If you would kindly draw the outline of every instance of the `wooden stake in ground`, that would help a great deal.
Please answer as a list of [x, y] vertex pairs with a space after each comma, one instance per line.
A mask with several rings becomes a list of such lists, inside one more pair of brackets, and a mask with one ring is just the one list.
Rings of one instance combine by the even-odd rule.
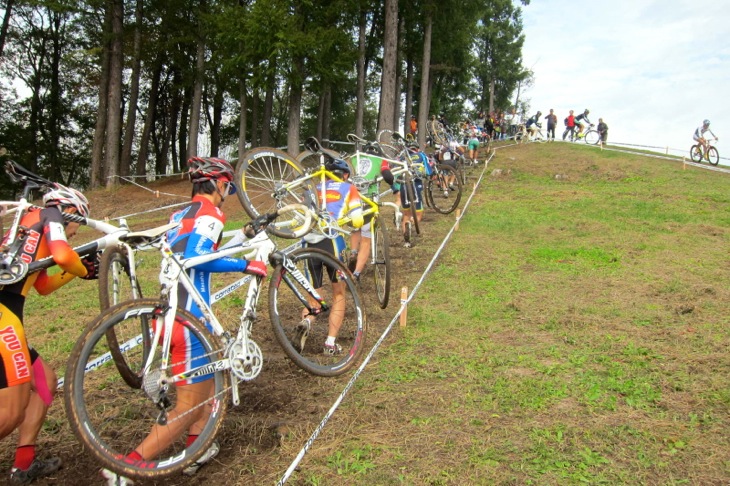
[[403, 286], [401, 293], [401, 303], [403, 307], [400, 317], [400, 327], [406, 327], [407, 317], [407, 310], [408, 288]]
[[456, 211], [456, 222], [454, 230], [457, 231], [459, 230], [459, 221], [461, 213], [461, 212], [460, 208], [457, 208]]

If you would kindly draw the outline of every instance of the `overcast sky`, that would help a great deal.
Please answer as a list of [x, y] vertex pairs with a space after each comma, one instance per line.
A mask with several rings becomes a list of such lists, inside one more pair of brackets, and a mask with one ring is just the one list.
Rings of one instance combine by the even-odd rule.
[[601, 116], [609, 127], [609, 141], [632, 143], [688, 149], [692, 142], [692, 132], [706, 118], [711, 120], [711, 129], [720, 139], [718, 146], [721, 156], [730, 155], [730, 7], [729, 0], [615, 0], [605, 1], [532, 0], [529, 6], [523, 7], [524, 32], [526, 37], [523, 53], [523, 64], [534, 71], [535, 85], [523, 95], [530, 100], [531, 114], [539, 110], [544, 114], [554, 107], [560, 125], [571, 108], [577, 114], [588, 107], [593, 124]]

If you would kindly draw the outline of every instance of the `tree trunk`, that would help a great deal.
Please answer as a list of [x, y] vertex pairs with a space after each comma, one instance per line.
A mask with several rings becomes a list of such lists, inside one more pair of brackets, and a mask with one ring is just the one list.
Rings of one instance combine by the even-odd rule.
[[116, 177], [119, 172], [120, 143], [121, 135], [121, 110], [123, 55], [122, 49], [123, 23], [124, 14], [123, 9], [123, 0], [109, 0], [108, 6], [111, 10], [111, 39], [109, 83], [105, 156], [105, 173], [106, 179], [105, 183], [107, 187], [115, 185], [119, 182]]
[[[169, 142], [172, 161], [172, 173], [179, 173], [183, 164], [181, 159], [185, 154], [179, 152], [177, 143], [178, 123], [178, 119], [180, 116], [182, 101], [182, 94], [180, 88], [173, 88], [170, 116]], [[176, 87], [180, 86], [180, 74], [177, 70], [173, 79], [177, 79], [177, 82], [173, 81], [173, 86]]]
[[131, 77], [131, 81], [129, 105], [125, 127], [123, 143], [120, 162], [120, 175], [125, 176], [131, 173], [132, 148], [135, 132], [141, 68], [141, 30], [143, 19], [143, 0], [137, 0], [135, 10], [135, 25], [132, 57], [133, 63]]
[[247, 96], [245, 79], [241, 79], [239, 87], [240, 91], [239, 97], [240, 109], [239, 135], [238, 146], [238, 160], [241, 160], [246, 150], [247, 124]]
[[223, 109], [224, 91], [223, 81], [222, 81], [219, 75], [216, 80], [216, 91], [213, 98], [213, 112], [212, 121], [210, 129], [211, 143], [211, 151], [210, 155], [217, 158], [219, 155], [221, 139], [221, 126]]
[[418, 141], [419, 147], [425, 147], [426, 143], [426, 136], [427, 130], [426, 128], [428, 113], [430, 105], [430, 63], [431, 51], [432, 29], [432, 17], [430, 11], [427, 11], [425, 20], [422, 71], [419, 105], [418, 126], [419, 126], [418, 135]]
[[200, 120], [205, 64], [205, 47], [204, 40], [200, 38], [197, 45], [196, 58], [195, 78], [189, 124], [187, 157], [190, 158], [198, 155], [198, 136], [200, 128]]
[[273, 111], [273, 102], [275, 86], [275, 76], [276, 64], [275, 60], [272, 60], [269, 74], [266, 85], [266, 91], [262, 123], [261, 132], [261, 146], [270, 146], [272, 142], [271, 137], [271, 123]]
[[293, 60], [292, 67], [293, 71], [290, 80], [290, 87], [288, 108], [289, 114], [288, 118], [287, 143], [287, 152], [293, 156], [299, 155], [299, 137], [301, 118], [301, 105], [303, 88], [304, 70], [304, 61], [303, 57], [299, 56]]
[[16, 0], [7, 0], [5, 7], [5, 14], [3, 20], [2, 26], [0, 30], [0, 58], [2, 58], [3, 51], [7, 36], [7, 33], [9, 29], [9, 25], [13, 7]]
[[322, 123], [322, 140], [325, 141], [326, 145], [329, 146], [330, 138], [330, 129], [332, 114], [331, 116], [332, 108], [332, 87], [331, 83], [327, 83], [325, 87], [325, 93], [323, 110]]
[[[180, 114], [179, 132], [177, 138], [180, 156], [181, 158], [181, 165], [184, 169], [187, 167], [186, 163], [189, 158], [187, 155], [187, 144], [188, 134], [187, 130], [188, 124], [188, 117], [190, 106], [191, 89], [188, 87], [183, 90], [183, 103]], [[184, 88], [177, 88], [182, 90]]]
[[[399, 125], [401, 110], [402, 78], [402, 63], [401, 56], [403, 44], [403, 34], [405, 27], [405, 21], [402, 17], [399, 22], [398, 37], [398, 47], [396, 55], [396, 63], [395, 94], [395, 102], [393, 106], [393, 130], [397, 130]], [[408, 133], [406, 130], [404, 134]]]
[[151, 81], [151, 85], [145, 121], [143, 130], [139, 145], [139, 152], [137, 157], [136, 174], [140, 176], [146, 175], [147, 171], [147, 165], [151, 133], [154, 128], [154, 123], [159, 91], [160, 79], [162, 75], [162, 53], [158, 53], [155, 63]]
[[257, 147], [261, 144], [258, 142], [260, 141], [259, 134], [260, 134], [259, 127], [259, 117], [260, 101], [258, 88], [255, 84], [252, 93], [252, 105], [251, 138], [251, 143], [252, 147]]
[[410, 56], [407, 60], [406, 79], [406, 98], [405, 103], [404, 126], [404, 133], [407, 134], [410, 132], [410, 119], [413, 114], [414, 79], [414, 71], [412, 58], [411, 60]]
[[[108, 101], [109, 85], [109, 72], [110, 46], [108, 42], [103, 45], [101, 60], [101, 72], [99, 84], [98, 105], [96, 122], [91, 155], [92, 161], [90, 182], [92, 189], [97, 188], [103, 185], [103, 178], [104, 166], [103, 162], [104, 154], [104, 145], [106, 130]], [[111, 13], [108, 7], [105, 11], [104, 31], [109, 31], [111, 23]]]
[[358, 47], [357, 78], [356, 111], [355, 112], [355, 134], [359, 137], [363, 136], [365, 93], [366, 67], [365, 59], [366, 53], [366, 37], [367, 13], [364, 9], [360, 11], [359, 28]]
[[489, 114], [494, 113], [494, 105], [495, 83], [495, 79], [493, 75], [490, 79], [489, 90]]
[[61, 58], [62, 54], [61, 23], [62, 18], [60, 13], [49, 10], [49, 16], [51, 19], [52, 28], [51, 38], [50, 81], [49, 98], [47, 103], [49, 114], [47, 121], [50, 153], [48, 155], [48, 161], [50, 165], [52, 179], [62, 181], [68, 185], [69, 180], [64, 181], [62, 176], [60, 154], [61, 132], [61, 128], [63, 124], [62, 105], [62, 98], [60, 80]]
[[385, 0], [385, 20], [384, 39], [383, 66], [381, 82], [381, 92], [379, 108], [378, 130], [388, 129], [392, 130], [396, 127], [393, 124], [393, 104], [396, 103], [396, 74], [397, 54], [398, 32], [398, 0]]

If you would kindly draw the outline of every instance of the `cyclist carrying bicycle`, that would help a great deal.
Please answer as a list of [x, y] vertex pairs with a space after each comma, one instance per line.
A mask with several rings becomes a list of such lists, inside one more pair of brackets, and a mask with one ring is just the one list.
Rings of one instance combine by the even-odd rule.
[[50, 275], [44, 270], [29, 274], [17, 282], [0, 287], [0, 398], [0, 439], [18, 429], [18, 440], [15, 458], [9, 479], [11, 484], [27, 484], [39, 478], [52, 474], [61, 467], [61, 459], [57, 457], [42, 460], [36, 457], [36, 440], [56, 391], [57, 379], [54, 371], [27, 342], [23, 325], [23, 313], [26, 297], [32, 286], [42, 295], [49, 294], [77, 277], [88, 279], [98, 278], [98, 260], [97, 255], [81, 259], [67, 242], [77, 231], [79, 224], [74, 222], [65, 222], [62, 213], [75, 213], [85, 217], [90, 213], [87, 199], [76, 190], [56, 184], [43, 198], [45, 207], [41, 209], [31, 208], [20, 221], [20, 226], [25, 229], [18, 235], [15, 244], [4, 240], [2, 244], [19, 245], [21, 260], [28, 263], [50, 256], [63, 271]]
[[[363, 228], [364, 220], [362, 212], [362, 204], [359, 192], [356, 186], [348, 181], [350, 174], [350, 168], [344, 160], [338, 159], [332, 159], [326, 163], [325, 168], [343, 180], [343, 182], [327, 179], [325, 183], [326, 207], [330, 217], [336, 221], [346, 217], [350, 218], [351, 224], [355, 229]], [[327, 268], [326, 273], [331, 283], [333, 296], [328, 323], [328, 335], [323, 346], [323, 354], [330, 356], [341, 354], [342, 348], [336, 341], [345, 313], [345, 283], [334, 268]], [[346, 264], [344, 253], [346, 245], [343, 235], [339, 232], [331, 238], [313, 232], [304, 236], [302, 240], [302, 246], [320, 249], [332, 255], [337, 259]], [[304, 349], [305, 343], [316, 317], [303, 310], [302, 320], [298, 326], [294, 344], [300, 351]], [[323, 288], [323, 268], [310, 268], [310, 276], [313, 280], [312, 285], [319, 293]], [[321, 192], [322, 188], [317, 186], [317, 195]], [[311, 301], [312, 306], [317, 305], [315, 301]]]
[[710, 119], [705, 119], [701, 125], [695, 131], [693, 135], [693, 139], [697, 142], [702, 145], [705, 156], [709, 161], [708, 146], [708, 142], [705, 136], [705, 132], [709, 132], [713, 137], [716, 142], [718, 138], [710, 129]]
[[[170, 231], [167, 236], [173, 251], [185, 258], [211, 253], [218, 249], [226, 219], [220, 208], [228, 195], [235, 193], [236, 188], [233, 183], [234, 171], [230, 164], [224, 160], [215, 158], [195, 157], [188, 161], [188, 175], [193, 185], [191, 203], [171, 215], [170, 222], [179, 223], [178, 227]], [[214, 384], [211, 375], [190, 379], [183, 383], [175, 383], [177, 399], [174, 409], [169, 412], [167, 425], [155, 425], [145, 439], [126, 456], [129, 461], [136, 462], [154, 458], [187, 431], [187, 445], [193, 444], [207, 422], [208, 407], [200, 405], [213, 396]], [[222, 272], [242, 272], [263, 278], [268, 274], [266, 262], [224, 257], [188, 269], [188, 274], [203, 299], [210, 303], [211, 274]], [[173, 330], [171, 349], [171, 361], [178, 364], [172, 367], [173, 374], [178, 374], [205, 364], [209, 360], [204, 355], [203, 345], [182, 326], [176, 325]], [[218, 454], [220, 447], [215, 441], [202, 457], [183, 471], [185, 475], [195, 474], [200, 467]], [[202, 317], [202, 313], [183, 286], [178, 288], [179, 306], [190, 312], [197, 317]], [[100, 471], [108, 485], [131, 485], [131, 481], [107, 469]]]

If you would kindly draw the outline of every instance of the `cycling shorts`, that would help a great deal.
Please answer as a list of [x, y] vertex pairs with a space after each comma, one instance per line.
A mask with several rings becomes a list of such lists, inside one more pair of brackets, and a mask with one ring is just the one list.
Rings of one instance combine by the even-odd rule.
[[[209, 358], [205, 356], [206, 352], [204, 347], [200, 340], [189, 331], [189, 328], [179, 323], [180, 319], [176, 319], [173, 330], [170, 353], [170, 360], [173, 365], [171, 369], [174, 375], [185, 373], [204, 365], [210, 362]], [[178, 386], [199, 383], [211, 379], [214, 375], [209, 374], [196, 377], [174, 383]], [[164, 325], [164, 318], [157, 319], [153, 326], [154, 328], [157, 324]]]
[[695, 134], [694, 136], [693, 134], [693, 140], [697, 142], [699, 142], [705, 138], [699, 136]]
[[24, 302], [25, 298], [21, 295], [7, 292], [0, 292], [0, 390], [30, 382], [32, 377], [31, 369], [33, 364], [39, 356], [36, 351], [28, 346], [22, 321]]
[[[324, 265], [321, 261], [315, 262], [309, 261], [307, 265], [307, 277], [314, 287], [316, 289], [322, 288], [324, 284], [324, 276], [326, 272], [330, 282], [335, 283], [339, 281], [340, 277], [336, 268]], [[303, 242], [303, 247], [308, 248], [314, 248], [322, 250], [331, 255], [341, 262], [345, 263], [344, 256], [344, 252], [346, 247], [344, 238], [341, 235], [334, 239], [325, 239], [316, 243], [309, 243]]]
[[[423, 200], [422, 196], [423, 192], [423, 181], [420, 179], [414, 179], [416, 189], [415, 200], [416, 208], [417, 212], [423, 211]], [[410, 203], [407, 199], [405, 184], [402, 184], [400, 190], [401, 205], [403, 209], [408, 209], [411, 207]]]
[[479, 145], [479, 140], [475, 138], [471, 138], [473, 139], [469, 139], [468, 144], [468, 149], [470, 150], [474, 150], [478, 149]]

